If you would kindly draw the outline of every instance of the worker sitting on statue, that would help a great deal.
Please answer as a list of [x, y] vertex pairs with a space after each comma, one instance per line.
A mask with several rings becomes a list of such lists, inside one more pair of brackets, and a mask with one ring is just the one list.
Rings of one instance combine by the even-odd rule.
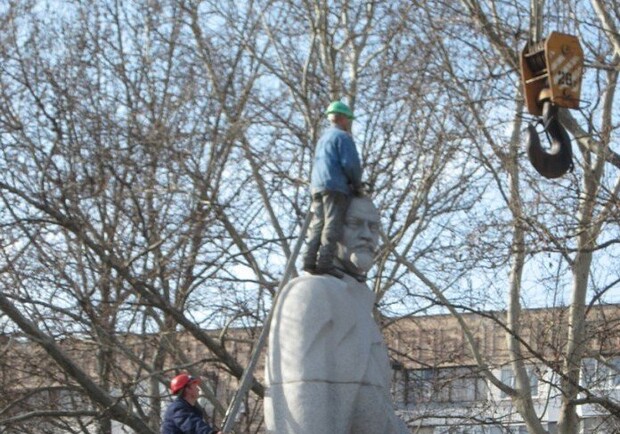
[[303, 270], [313, 274], [330, 274], [338, 278], [342, 277], [342, 273], [334, 266], [334, 259], [337, 241], [342, 237], [343, 223], [351, 196], [362, 191], [362, 169], [358, 153], [351, 134], [351, 125], [354, 118], [352, 110], [342, 101], [334, 101], [328, 107], [326, 111], [330, 126], [319, 139], [316, 147], [311, 177], [311, 187], [313, 218], [310, 225], [307, 238], [307, 246], [303, 259]]

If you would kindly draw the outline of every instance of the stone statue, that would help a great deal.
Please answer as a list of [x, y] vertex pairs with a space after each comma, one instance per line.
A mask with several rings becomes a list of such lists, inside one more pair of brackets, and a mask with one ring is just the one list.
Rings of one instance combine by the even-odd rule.
[[276, 304], [270, 332], [266, 370], [267, 394], [265, 398], [265, 419], [268, 433], [289, 434], [333, 433], [338, 434], [403, 434], [409, 431], [395, 414], [390, 397], [390, 369], [386, 346], [372, 314], [375, 295], [362, 280], [373, 264], [379, 233], [379, 213], [371, 201], [362, 197], [353, 197], [347, 211], [342, 239], [338, 244], [335, 265], [344, 272], [342, 279], [331, 275], [305, 275], [292, 280], [282, 291]]

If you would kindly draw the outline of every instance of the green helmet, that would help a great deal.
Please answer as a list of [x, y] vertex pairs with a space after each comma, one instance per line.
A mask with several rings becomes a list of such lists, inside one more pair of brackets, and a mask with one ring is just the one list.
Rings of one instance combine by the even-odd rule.
[[353, 113], [349, 107], [349, 106], [344, 103], [340, 101], [333, 101], [328, 107], [325, 113], [327, 115], [334, 113], [343, 115], [350, 119], [354, 119]]

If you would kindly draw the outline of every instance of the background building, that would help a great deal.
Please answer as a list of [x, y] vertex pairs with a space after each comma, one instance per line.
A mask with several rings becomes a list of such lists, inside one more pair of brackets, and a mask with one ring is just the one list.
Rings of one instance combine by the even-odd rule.
[[[511, 397], [491, 384], [490, 375], [514, 388], [513, 354], [507, 348], [505, 315], [491, 312], [482, 315], [466, 314], [461, 317], [474, 333], [475, 340], [484, 358], [485, 366], [480, 366], [472, 356], [467, 340], [456, 318], [450, 315], [443, 315], [401, 319], [389, 325], [387, 330], [394, 360], [393, 396], [400, 413], [414, 432], [422, 434], [473, 434], [528, 433]], [[582, 363], [580, 399], [591, 404], [579, 405], [582, 433], [620, 433], [620, 415], [593, 402], [620, 402], [620, 307], [615, 305], [593, 308], [587, 322], [589, 340], [582, 344], [588, 348]], [[566, 310], [561, 309], [524, 311], [520, 339], [528, 351], [522, 354], [536, 413], [550, 434], [556, 433], [562, 391], [559, 379], [562, 371], [562, 356], [565, 345]]]
[[[504, 313], [487, 312], [480, 314], [465, 314], [460, 318], [472, 334], [484, 359], [484, 367], [476, 362], [459, 321], [453, 315], [436, 315], [384, 320], [384, 331], [393, 363], [393, 397], [398, 413], [415, 434], [523, 434], [528, 432], [512, 398], [492, 384], [491, 376], [511, 387], [515, 386], [512, 354], [507, 347]], [[42, 350], [17, 336], [4, 337], [2, 342], [5, 349], [0, 376], [4, 390], [0, 421], [11, 419], [11, 423], [0, 424], [0, 433], [29, 432], [37, 433], [98, 432], [93, 422], [98, 414], [89, 399], [53, 364]], [[591, 338], [586, 343], [587, 351], [582, 363], [580, 405], [580, 432], [584, 434], [620, 433], [620, 417], [612, 407], [620, 402], [620, 304], [591, 308], [587, 324]], [[523, 312], [522, 343], [528, 350], [523, 356], [536, 413], [550, 434], [556, 433], [562, 389], [559, 380], [565, 341], [566, 312], [562, 309], [540, 309]], [[186, 366], [206, 379], [200, 403], [211, 417], [218, 423], [239, 382], [217, 364], [202, 344], [188, 334], [178, 334], [170, 338], [193, 364]], [[138, 408], [149, 408], [154, 401], [149, 389], [153, 378], [142, 374], [136, 365], [125, 365], [124, 369], [133, 382], [122, 381], [111, 385], [112, 394]], [[261, 401], [249, 393], [238, 417], [241, 432], [263, 432]], [[59, 342], [65, 351], [79, 355], [82, 369], [95, 376], [98, 368], [97, 353], [87, 340], [73, 339]], [[226, 347], [235, 358], [246, 363], [257, 330], [236, 329], [228, 331]], [[160, 413], [171, 398], [165, 384], [175, 371], [170, 371], [157, 380], [160, 394]], [[129, 346], [149, 346], [156, 341], [153, 336], [128, 335], [123, 342]], [[109, 432], [118, 434], [135, 432], [115, 420], [109, 427]], [[263, 375], [262, 360], [255, 374], [261, 382]]]

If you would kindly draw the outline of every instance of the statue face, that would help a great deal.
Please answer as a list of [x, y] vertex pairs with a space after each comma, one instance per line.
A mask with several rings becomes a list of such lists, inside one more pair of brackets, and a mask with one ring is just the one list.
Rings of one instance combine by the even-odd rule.
[[345, 270], [358, 274], [366, 274], [374, 264], [374, 257], [378, 243], [380, 224], [380, 219], [379, 212], [371, 201], [366, 198], [360, 198], [354, 197], [351, 202], [348, 208], [344, 226], [342, 242], [338, 242], [337, 257], [342, 264]]

